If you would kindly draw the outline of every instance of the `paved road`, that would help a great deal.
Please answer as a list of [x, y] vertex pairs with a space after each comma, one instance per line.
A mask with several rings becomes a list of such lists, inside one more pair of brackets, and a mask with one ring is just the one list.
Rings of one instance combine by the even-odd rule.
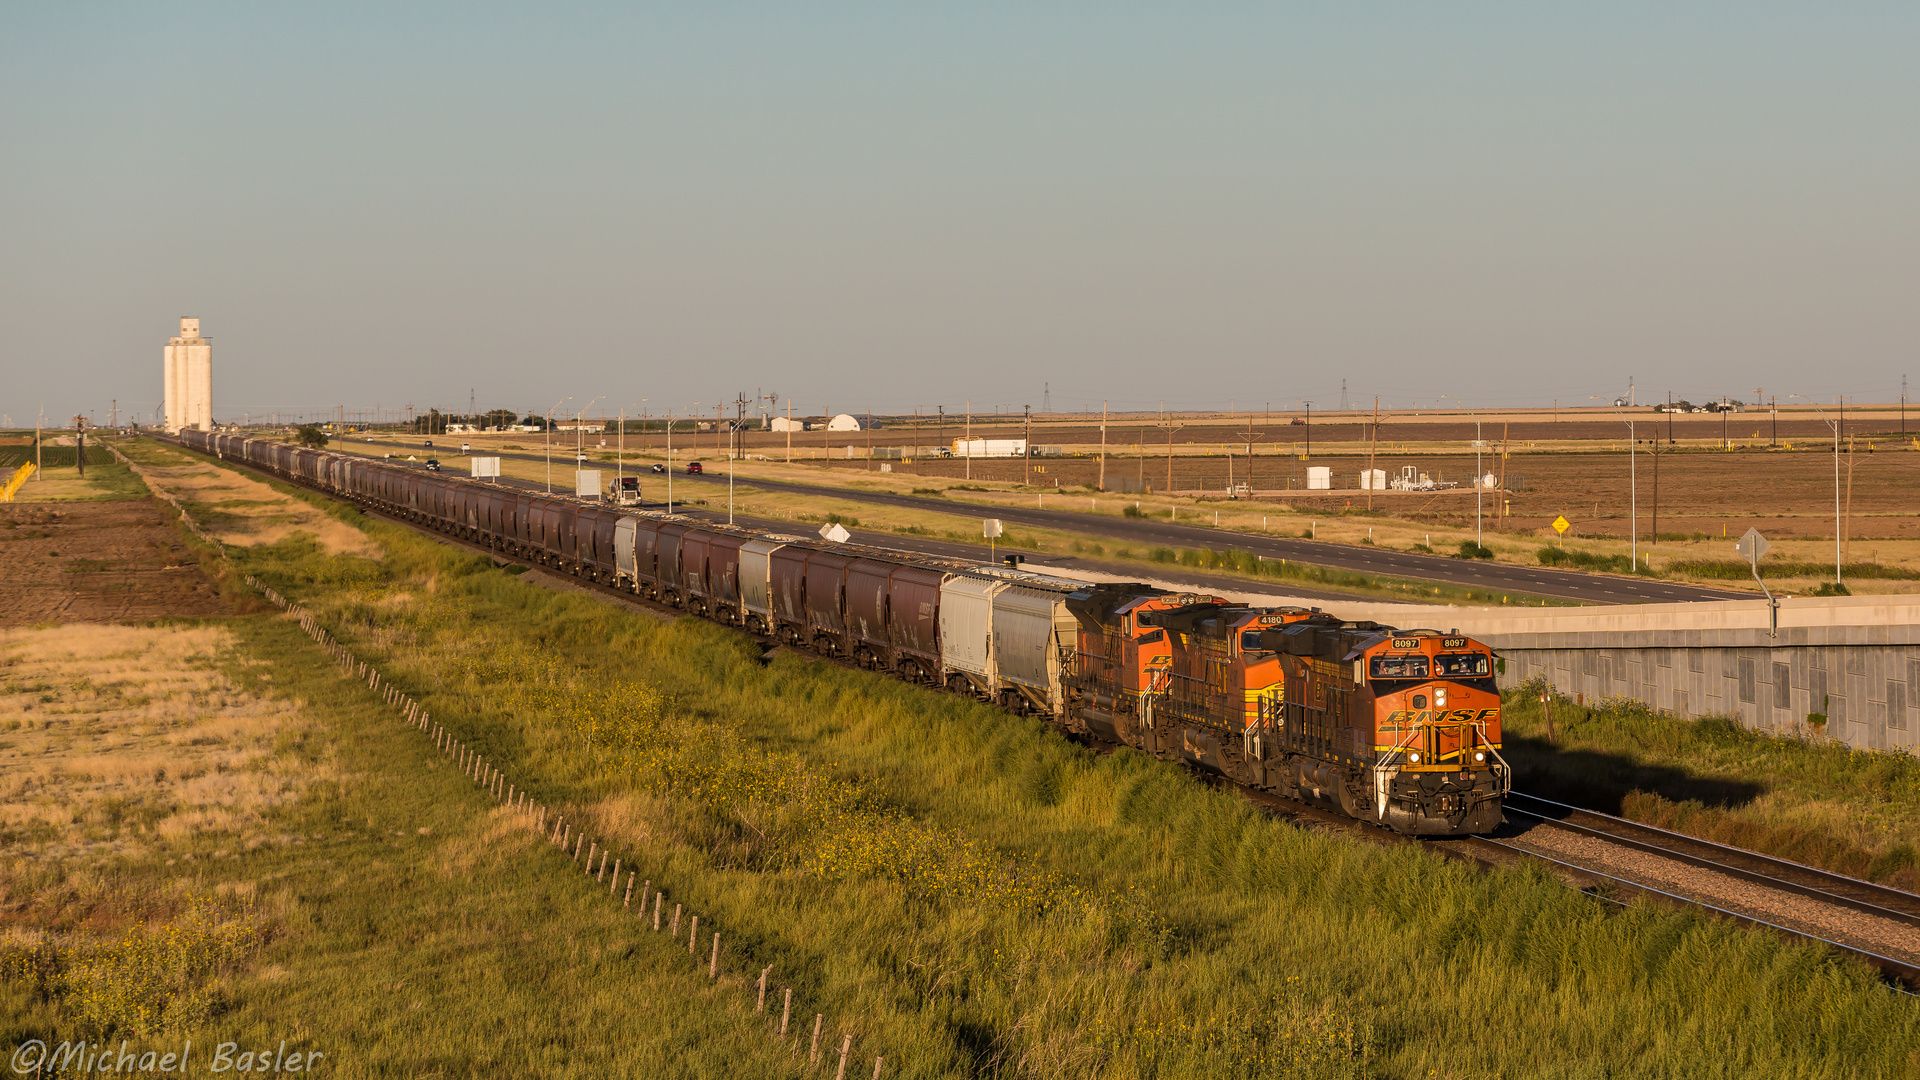
[[[941, 498], [898, 494], [755, 478], [738, 483], [763, 490], [813, 496], [826, 496], [878, 505], [965, 516], [993, 516], [1005, 521], [1082, 535], [1124, 540], [1144, 546], [1236, 548], [1262, 556], [1355, 572], [1591, 603], [1656, 603], [1754, 598], [1750, 593], [1623, 576], [1478, 561], [1294, 538], [1276, 537], [1173, 522], [1050, 509], [984, 506]], [[675, 474], [676, 485], [726, 485], [724, 471], [700, 475]], [[543, 455], [506, 453], [499, 456], [539, 462]], [[648, 487], [659, 486], [661, 478], [647, 472]], [[785, 531], [796, 528], [792, 523], [775, 523]], [[422, 454], [415, 442], [405, 452]]]

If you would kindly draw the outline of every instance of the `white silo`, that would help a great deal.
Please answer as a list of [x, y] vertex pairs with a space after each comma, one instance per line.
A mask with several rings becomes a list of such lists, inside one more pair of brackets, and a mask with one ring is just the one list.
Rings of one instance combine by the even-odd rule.
[[186, 428], [212, 430], [211, 340], [201, 336], [198, 317], [181, 317], [179, 336], [172, 338], [164, 351], [165, 385], [165, 420], [167, 429], [176, 432]]

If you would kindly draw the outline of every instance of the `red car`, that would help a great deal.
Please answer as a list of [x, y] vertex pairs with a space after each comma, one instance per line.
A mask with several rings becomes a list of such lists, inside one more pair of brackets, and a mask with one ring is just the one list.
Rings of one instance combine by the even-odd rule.
[[686, 472], [690, 474], [702, 474], [704, 470], [701, 462], [696, 461], [687, 463]]

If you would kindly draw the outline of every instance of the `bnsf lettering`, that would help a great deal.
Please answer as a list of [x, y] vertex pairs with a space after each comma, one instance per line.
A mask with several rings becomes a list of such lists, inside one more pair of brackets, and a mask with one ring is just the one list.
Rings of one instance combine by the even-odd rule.
[[1387, 726], [1414, 725], [1436, 723], [1485, 723], [1498, 719], [1499, 711], [1498, 707], [1479, 710], [1455, 710], [1437, 713], [1433, 710], [1409, 711], [1395, 711], [1388, 716], [1385, 722]]

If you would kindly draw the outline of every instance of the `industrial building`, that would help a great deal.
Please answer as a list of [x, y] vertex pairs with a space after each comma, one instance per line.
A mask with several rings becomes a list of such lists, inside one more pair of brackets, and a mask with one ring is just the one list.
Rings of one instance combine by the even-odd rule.
[[210, 339], [201, 336], [198, 317], [180, 317], [180, 336], [173, 337], [164, 349], [164, 422], [166, 430], [173, 432], [189, 429], [213, 431], [211, 352]]

